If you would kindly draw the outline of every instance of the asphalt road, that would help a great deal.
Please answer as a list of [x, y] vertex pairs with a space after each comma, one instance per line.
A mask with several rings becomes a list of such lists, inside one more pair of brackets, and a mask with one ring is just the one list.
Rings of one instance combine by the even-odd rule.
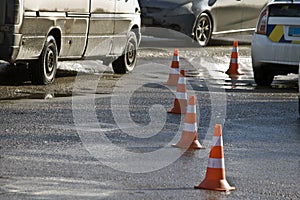
[[[172, 47], [165, 48], [145, 47], [139, 52], [138, 66], [133, 72], [122, 76], [114, 75], [109, 67], [98, 67], [100, 62], [64, 63], [54, 84], [47, 86], [35, 86], [26, 81], [25, 71], [21, 77], [16, 75], [19, 69], [8, 69], [4, 67], [1, 72], [0, 99], [1, 111], [0, 144], [0, 199], [252, 199], [300, 199], [300, 181], [299, 162], [300, 123], [298, 111], [298, 92], [296, 75], [277, 77], [271, 87], [258, 87], [254, 84], [250, 56], [250, 45], [239, 46], [240, 71], [245, 74], [237, 78], [231, 78], [223, 72], [227, 70], [231, 49], [230, 45], [209, 47], [204, 49], [179, 47], [180, 67], [186, 71], [188, 95], [195, 95], [197, 99], [197, 118], [199, 141], [206, 149], [191, 151], [170, 147], [180, 139], [185, 116], [166, 113], [173, 105], [176, 87], [169, 87], [164, 84], [168, 78], [173, 51]], [[229, 192], [222, 192], [194, 189], [204, 178], [215, 124], [222, 124], [223, 132], [226, 179], [236, 190]], [[77, 70], [70, 72], [70, 65]]]

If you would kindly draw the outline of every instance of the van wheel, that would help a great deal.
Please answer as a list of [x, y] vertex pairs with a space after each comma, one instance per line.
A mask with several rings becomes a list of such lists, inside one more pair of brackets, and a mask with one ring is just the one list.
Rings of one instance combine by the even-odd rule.
[[133, 70], [136, 64], [137, 56], [137, 39], [136, 34], [132, 31], [130, 31], [128, 37], [127, 41], [123, 55], [118, 58], [114, 61], [112, 62], [112, 66], [115, 73], [118, 74], [124, 74]]
[[42, 52], [38, 60], [34, 61], [31, 63], [32, 77], [32, 82], [35, 84], [42, 84], [44, 85], [52, 83], [54, 81], [57, 69], [58, 55], [57, 45], [54, 37], [50, 35], [51, 36], [48, 36], [43, 48]]
[[254, 75], [254, 79], [255, 81], [258, 86], [270, 86], [273, 81], [274, 77], [274, 75], [270, 73], [267, 72], [267, 71], [260, 67], [257, 67], [253, 68]]

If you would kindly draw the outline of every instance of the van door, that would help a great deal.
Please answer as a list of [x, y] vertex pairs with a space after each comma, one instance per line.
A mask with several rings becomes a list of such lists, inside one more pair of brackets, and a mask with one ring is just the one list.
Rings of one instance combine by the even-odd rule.
[[55, 36], [56, 42], [59, 48], [59, 54], [60, 58], [81, 58], [85, 49], [89, 18], [89, 0], [67, 0], [61, 1], [57, 0], [47, 1], [25, 0], [27, 1], [22, 1], [24, 8], [24, 17], [22, 20], [22, 24], [20, 27], [20, 33], [22, 33], [22, 44], [17, 58], [26, 60], [35, 59], [40, 56], [44, 43], [48, 34]]
[[90, 18], [90, 23], [87, 48], [85, 54], [86, 57], [93, 57], [104, 56], [110, 53], [112, 49], [112, 37], [114, 33], [115, 7], [115, 0], [90, 0], [91, 3], [90, 8], [91, 17]]
[[115, 23], [115, 30], [114, 28], [115, 35], [113, 45], [113, 54], [118, 55], [122, 54], [127, 40], [127, 35], [135, 18], [136, 13], [136, 9], [138, 9], [137, 5], [136, 4], [136, 0], [116, 0], [116, 13], [115, 18], [116, 16]]

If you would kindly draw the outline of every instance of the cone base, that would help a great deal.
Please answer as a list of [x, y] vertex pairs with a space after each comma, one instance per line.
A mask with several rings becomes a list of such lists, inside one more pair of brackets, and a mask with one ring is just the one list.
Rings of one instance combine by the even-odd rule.
[[187, 106], [187, 100], [185, 99], [179, 99], [175, 98], [173, 106], [173, 108], [171, 108], [168, 112], [168, 113], [179, 114], [186, 114]]
[[244, 74], [234, 70], [228, 70], [225, 72], [227, 75], [234, 76], [244, 75]]
[[190, 150], [205, 149], [205, 147], [201, 145], [199, 141], [198, 140], [194, 140], [191, 144], [189, 143], [187, 143], [180, 141], [176, 144], [173, 144], [172, 147], [181, 148]]
[[175, 114], [185, 114], [187, 113], [183, 111], [179, 111], [176, 109], [172, 109], [168, 111], [168, 113]]
[[174, 104], [173, 108], [168, 111], [168, 113], [179, 114], [186, 114], [187, 104], [188, 103], [184, 100], [180, 100], [176, 99], [174, 100]]
[[224, 191], [228, 191], [235, 190], [236, 188], [229, 185], [230, 184], [226, 181], [228, 180], [208, 180], [206, 179], [199, 184], [201, 185], [195, 186], [193, 187], [196, 189], [205, 189], [209, 190]]

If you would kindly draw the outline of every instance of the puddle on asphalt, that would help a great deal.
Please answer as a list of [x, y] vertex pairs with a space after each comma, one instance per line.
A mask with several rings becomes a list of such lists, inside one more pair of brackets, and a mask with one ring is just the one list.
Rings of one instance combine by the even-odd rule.
[[74, 95], [71, 93], [29, 93], [20, 91], [16, 91], [14, 96], [2, 98], [0, 98], [0, 100], [35, 100], [48, 100], [56, 98], [59, 98], [70, 97]]
[[186, 70], [185, 73], [185, 77], [200, 77], [201, 75], [201, 73], [196, 70]]
[[243, 78], [239, 76], [233, 76], [225, 79], [225, 83], [222, 88], [227, 89], [233, 89], [252, 90], [265, 88], [274, 89], [292, 89], [290, 90], [298, 89], [298, 81], [294, 79], [288, 80], [289, 79], [283, 80], [277, 80], [275, 79], [271, 85], [272, 86], [267, 87], [257, 86], [252, 78], [249, 77]]
[[270, 86], [274, 89], [294, 89], [298, 88], [298, 86], [297, 82], [287, 82], [285, 83], [276, 83]]
[[225, 83], [223, 87], [221, 88], [228, 89], [237, 89], [250, 90], [254, 90], [255, 88], [255, 86], [248, 80], [242, 80], [234, 79], [230, 78], [232, 79], [225, 79]]

